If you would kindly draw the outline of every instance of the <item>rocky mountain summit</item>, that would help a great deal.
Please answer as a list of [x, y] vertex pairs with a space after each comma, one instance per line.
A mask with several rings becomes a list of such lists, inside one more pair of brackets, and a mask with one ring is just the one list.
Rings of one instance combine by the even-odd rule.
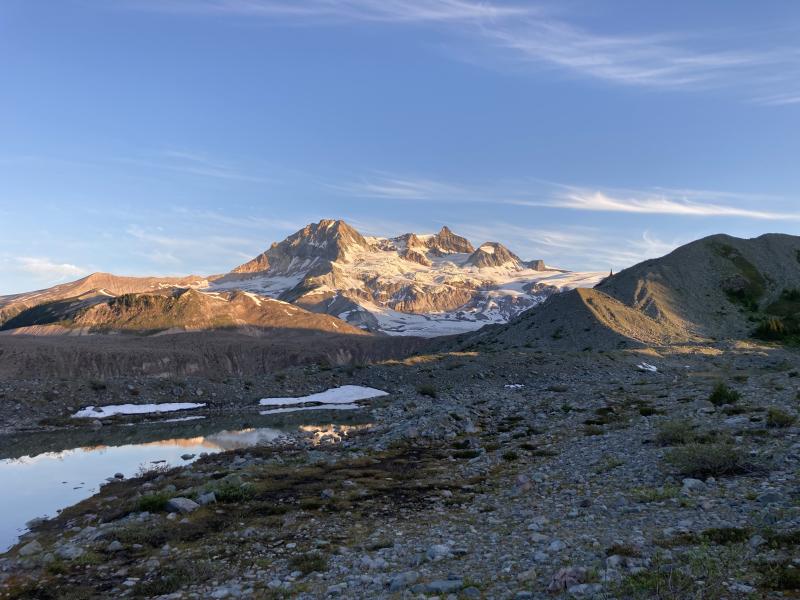
[[210, 289], [240, 288], [291, 302], [312, 311], [334, 315], [364, 329], [392, 334], [440, 335], [476, 329], [488, 323], [501, 323], [539, 303], [553, 293], [579, 286], [592, 286], [602, 278], [599, 273], [573, 273], [549, 268], [540, 260], [525, 262], [500, 243], [488, 241], [476, 248], [465, 238], [444, 227], [436, 234], [425, 235], [408, 233], [392, 238], [365, 237], [343, 221], [324, 220], [307, 226], [248, 262], [210, 284]]

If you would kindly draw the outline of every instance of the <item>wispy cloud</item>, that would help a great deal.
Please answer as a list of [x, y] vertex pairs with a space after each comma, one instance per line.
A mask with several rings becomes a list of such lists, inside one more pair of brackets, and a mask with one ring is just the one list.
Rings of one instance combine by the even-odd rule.
[[69, 278], [79, 277], [87, 274], [88, 270], [73, 264], [56, 262], [51, 259], [44, 257], [19, 256], [2, 259], [7, 269], [25, 274], [39, 280], [55, 282], [63, 281]]
[[547, 264], [567, 268], [606, 270], [611, 268], [618, 270], [646, 259], [662, 256], [691, 240], [688, 236], [667, 240], [661, 239], [646, 229], [637, 234], [629, 232], [622, 233], [588, 227], [565, 225], [558, 228], [527, 227], [503, 221], [495, 221], [479, 224], [453, 222], [453, 229], [458, 233], [465, 235], [474, 242], [500, 241], [520, 256], [527, 259], [544, 259]]
[[767, 34], [750, 36], [746, 45], [741, 34], [733, 35], [705, 31], [620, 33], [594, 30], [578, 26], [570, 15], [555, 15], [541, 6], [529, 3], [493, 2], [466, 0], [138, 0], [133, 6], [180, 12], [267, 19], [272, 22], [289, 22], [295, 24], [332, 24], [353, 23], [433, 26], [455, 39], [478, 44], [485, 60], [499, 60], [506, 64], [525, 64], [560, 70], [618, 84], [657, 88], [692, 89], [739, 89], [742, 96], [764, 105], [776, 106], [800, 102], [800, 50], [796, 46], [777, 47]]
[[259, 231], [289, 231], [293, 232], [300, 229], [306, 225], [309, 220], [290, 220], [252, 215], [242, 216], [231, 215], [212, 210], [200, 209], [200, 210], [184, 206], [174, 207], [173, 212], [182, 217], [193, 220], [206, 222], [215, 225], [230, 227], [235, 227], [239, 229], [255, 229]]
[[[620, 212], [644, 214], [658, 214], [694, 217], [734, 217], [765, 220], [785, 220], [800, 221], [800, 213], [757, 209], [705, 202], [688, 198], [679, 192], [675, 195], [668, 192], [657, 193], [646, 191], [639, 191], [627, 196], [612, 196], [607, 192], [577, 188], [573, 188], [561, 196], [544, 202], [531, 202], [532, 206], [545, 206], [597, 212]], [[764, 205], [764, 199], [758, 200], [750, 198], [751, 205]], [[711, 192], [712, 198], [717, 193]]]
[[236, 235], [232, 230], [230, 235], [200, 235], [192, 233], [192, 227], [174, 227], [171, 231], [160, 226], [152, 227], [145, 227], [137, 225], [130, 225], [124, 230], [131, 240], [130, 251], [146, 259], [157, 266], [172, 269], [182, 273], [195, 269], [198, 264], [208, 265], [213, 264], [227, 270], [246, 260], [250, 259], [267, 246], [267, 240]]
[[407, 176], [377, 174], [371, 177], [363, 177], [353, 182], [328, 186], [344, 194], [364, 198], [428, 201], [446, 203], [478, 203], [597, 212], [614, 212], [651, 215], [657, 214], [690, 217], [723, 217], [783, 221], [800, 221], [800, 212], [780, 208], [794, 204], [784, 198], [763, 194], [750, 194], [724, 191], [659, 188], [636, 190], [622, 190], [573, 186], [534, 179], [495, 182], [484, 185], [467, 185]]
[[496, 5], [490, 2], [476, 2], [472, 0], [160, 0], [149, 2], [140, 0], [136, 5], [176, 12], [197, 12], [226, 15], [256, 16], [278, 18], [312, 18], [333, 21], [357, 21], [398, 23], [419, 22], [468, 22], [499, 19], [530, 14], [533, 9], [517, 6]]
[[401, 200], [440, 200], [445, 198], [462, 199], [470, 195], [470, 191], [467, 187], [423, 178], [404, 177], [383, 173], [378, 173], [371, 177], [363, 177], [353, 182], [338, 184], [328, 184], [328, 188], [353, 197]]
[[174, 150], [167, 150], [155, 154], [155, 156], [146, 158], [134, 158], [128, 157], [112, 159], [116, 162], [153, 169], [158, 169], [212, 178], [249, 182], [261, 183], [274, 182], [274, 180], [264, 176], [250, 173], [238, 167], [224, 161], [193, 152]]

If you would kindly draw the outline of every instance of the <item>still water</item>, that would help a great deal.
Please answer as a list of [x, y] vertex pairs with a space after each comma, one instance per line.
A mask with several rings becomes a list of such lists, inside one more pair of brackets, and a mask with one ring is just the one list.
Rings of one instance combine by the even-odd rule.
[[[105, 427], [97, 431], [83, 430], [64, 432], [0, 436], [0, 493], [4, 496], [0, 513], [0, 553], [9, 549], [26, 530], [25, 524], [36, 517], [52, 517], [59, 511], [96, 493], [102, 482], [118, 473], [131, 478], [141, 469], [163, 464], [174, 466], [191, 463], [200, 453], [211, 453], [249, 447], [273, 440], [285, 432], [300, 429], [315, 432], [331, 432], [339, 425], [364, 423], [367, 416], [360, 411], [302, 411], [280, 418], [251, 415], [244, 417], [212, 418]], [[181, 458], [194, 453], [194, 458]]]

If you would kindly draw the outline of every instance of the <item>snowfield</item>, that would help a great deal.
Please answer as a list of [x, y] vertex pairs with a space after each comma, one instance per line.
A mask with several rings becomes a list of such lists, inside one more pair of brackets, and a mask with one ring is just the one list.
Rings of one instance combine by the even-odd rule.
[[[389, 335], [431, 337], [464, 333], [476, 330], [485, 325], [505, 323], [522, 312], [546, 300], [551, 294], [579, 287], [593, 287], [605, 277], [606, 273], [565, 271], [549, 267], [544, 272], [511, 263], [501, 266], [481, 268], [466, 264], [469, 254], [457, 253], [432, 258], [429, 266], [414, 263], [399, 256], [396, 251], [377, 250], [354, 252], [347, 262], [333, 262], [337, 270], [335, 287], [326, 284], [318, 285], [306, 293], [308, 297], [328, 296], [330, 306], [341, 296], [353, 302], [358, 308], [329, 313], [362, 328], [367, 326], [358, 317], [358, 312], [367, 313], [377, 321], [377, 329]], [[248, 279], [212, 284], [208, 291], [238, 289], [275, 299], [303, 281], [311, 265], [305, 261], [296, 265], [297, 270], [290, 275], [260, 274]], [[469, 289], [473, 299], [461, 307], [448, 311], [408, 312], [392, 308], [394, 302], [406, 300], [410, 289], [425, 295]], [[486, 246], [481, 250], [494, 252], [493, 248]]]
[[133, 404], [111, 405], [101, 407], [89, 406], [72, 415], [72, 418], [87, 418], [100, 419], [118, 415], [149, 414], [172, 412], [182, 410], [189, 410], [204, 407], [206, 403], [165, 403], [161, 404]]
[[321, 392], [301, 397], [269, 398], [261, 399], [259, 403], [262, 406], [271, 406], [278, 407], [308, 404], [337, 405], [346, 405], [351, 404], [356, 401], [389, 395], [388, 392], [363, 386], [351, 385], [345, 385], [345, 386], [334, 388]]

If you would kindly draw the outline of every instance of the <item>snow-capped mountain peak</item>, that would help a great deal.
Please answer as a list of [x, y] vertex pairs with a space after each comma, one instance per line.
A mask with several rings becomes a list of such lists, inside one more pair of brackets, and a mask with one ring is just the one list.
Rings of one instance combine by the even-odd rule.
[[393, 238], [365, 237], [344, 221], [323, 220], [308, 225], [211, 284], [211, 290], [241, 289], [290, 302], [309, 310], [335, 315], [360, 328], [394, 334], [438, 335], [474, 329], [488, 323], [504, 322], [556, 292], [579, 285], [595, 285], [604, 274], [578, 274], [548, 270], [541, 260], [525, 262], [499, 242], [485, 242], [477, 248], [445, 226], [436, 234], [407, 233]]

